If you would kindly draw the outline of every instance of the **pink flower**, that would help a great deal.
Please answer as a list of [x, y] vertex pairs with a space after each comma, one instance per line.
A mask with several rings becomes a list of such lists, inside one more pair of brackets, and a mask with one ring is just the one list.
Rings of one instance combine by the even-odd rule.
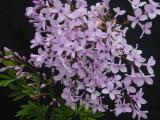
[[147, 22], [143, 25], [140, 25], [140, 27], [141, 27], [143, 32], [142, 33], [140, 37], [141, 38], [142, 38], [144, 34], [151, 34], [151, 30], [150, 29], [152, 26], [152, 22]]
[[147, 69], [150, 74], [153, 74], [154, 73], [152, 67], [153, 66], [155, 65], [155, 61], [153, 57], [151, 56], [149, 60], [148, 61], [147, 65]]
[[136, 9], [145, 5], [146, 4], [148, 4], [146, 2], [142, 2], [139, 0], [129, 0], [129, 1], [131, 4], [133, 9]]
[[135, 16], [132, 16], [128, 15], [128, 20], [132, 22], [131, 26], [133, 27], [131, 28], [135, 28], [135, 27], [139, 21], [143, 21], [147, 20], [147, 15], [143, 15], [142, 12], [143, 11], [139, 8], [137, 8], [137, 10], [136, 8], [134, 12]]
[[150, 3], [151, 4], [146, 4], [144, 8], [146, 12], [150, 19], [154, 19], [157, 15], [160, 15], [160, 9], [158, 9], [159, 4], [154, 2], [151, 0]]
[[116, 7], [118, 8], [113, 8], [113, 9], [116, 13], [115, 18], [120, 15], [120, 16], [125, 14], [127, 12], [124, 10], [120, 10], [120, 7]]
[[132, 112], [132, 108], [131, 108], [129, 103], [125, 103], [125, 99], [123, 102], [123, 104], [121, 101], [117, 103], [115, 107], [116, 107], [115, 110], [115, 115], [118, 116], [123, 113], [128, 113]]
[[132, 95], [133, 100], [134, 100], [139, 108], [141, 108], [142, 103], [143, 104], [146, 104], [148, 102], [143, 98], [142, 97], [144, 93], [142, 91], [142, 89], [141, 89], [134, 95]]

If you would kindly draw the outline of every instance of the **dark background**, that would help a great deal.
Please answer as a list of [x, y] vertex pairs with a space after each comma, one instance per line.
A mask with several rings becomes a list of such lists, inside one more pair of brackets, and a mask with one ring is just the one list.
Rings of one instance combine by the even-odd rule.
[[[28, 23], [28, 19], [25, 16], [25, 10], [27, 6], [31, 6], [32, 4], [31, 0], [0, 0], [0, 48], [6, 46], [12, 49], [17, 51], [26, 56], [29, 56], [30, 52], [29, 45], [30, 45], [30, 41], [34, 36], [34, 29], [31, 24]], [[148, 36], [144, 36], [142, 40], [138, 40], [138, 36], [140, 35], [139, 29], [135, 30], [131, 30], [128, 34], [128, 42], [133, 45], [135, 46], [136, 42], [140, 43], [139, 44], [139, 48], [143, 50], [143, 56], [147, 58], [148, 58], [153, 55], [157, 62], [156, 66], [154, 68], [156, 76], [153, 81], [155, 81], [153, 86], [146, 86], [145, 89], [145, 98], [147, 99], [148, 103], [146, 107], [149, 111], [149, 120], [160, 120], [160, 78], [160, 68], [160, 41], [160, 17], [157, 17], [157, 19], [153, 20], [153, 23], [152, 34]], [[19, 102], [13, 102], [8, 96], [11, 91], [6, 88], [0, 88], [0, 120], [16, 120], [14, 117], [16, 111], [20, 108], [17, 106], [25, 101]], [[104, 120], [131, 120], [131, 116], [129, 115], [122, 115], [118, 118], [114, 117], [114, 114], [110, 113], [106, 113], [106, 117], [107, 116]], [[126, 7], [128, 6], [129, 7], [126, 1], [127, 0], [111, 0], [113, 1], [112, 6], [118, 6], [118, 5], [125, 9], [127, 9], [127, 12], [130, 12], [130, 9]], [[88, 0], [88, 4], [93, 4], [97, 1], [95, 0]]]

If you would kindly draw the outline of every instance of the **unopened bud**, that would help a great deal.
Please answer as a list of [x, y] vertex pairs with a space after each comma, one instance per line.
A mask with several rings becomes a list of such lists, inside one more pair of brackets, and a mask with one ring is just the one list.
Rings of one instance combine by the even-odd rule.
[[21, 67], [15, 67], [16, 72], [17, 71], [21, 69]]
[[28, 17], [32, 15], [34, 12], [34, 8], [32, 7], [28, 7], [26, 10], [26, 16], [28, 16]]
[[19, 58], [20, 58], [22, 57], [18, 54], [20, 53], [14, 52], [15, 56]]
[[23, 56], [22, 59], [26, 61], [26, 57]]
[[30, 87], [34, 85], [34, 83], [29, 83], [28, 86]]
[[32, 75], [27, 75], [26, 78], [27, 80], [32, 78]]
[[13, 55], [7, 55], [9, 56], [4, 56], [5, 59], [10, 59], [14, 57]]
[[25, 75], [23, 72], [18, 76], [15, 78], [20, 79], [26, 76]]
[[50, 106], [53, 105], [53, 102], [50, 102]]
[[2, 69], [1, 67], [0, 72], [4, 72], [9, 68], [5, 67], [3, 68]]
[[45, 84], [41, 84], [40, 88], [44, 88], [48, 85]]
[[11, 52], [11, 50], [9, 48], [5, 47], [4, 46], [4, 51], [7, 52]]

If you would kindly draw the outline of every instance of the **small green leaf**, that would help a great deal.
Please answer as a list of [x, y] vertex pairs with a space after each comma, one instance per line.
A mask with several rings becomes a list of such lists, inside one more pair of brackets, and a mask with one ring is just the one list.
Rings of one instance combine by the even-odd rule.
[[39, 76], [36, 74], [32, 73], [32, 80], [37, 84], [35, 85], [40, 86], [40, 76]]
[[8, 85], [11, 90], [13, 91], [9, 96], [9, 97], [13, 97], [13, 98], [15, 101], [21, 99], [25, 97], [32, 97], [36, 95], [41, 93], [40, 90], [40, 88], [35, 85], [37, 84], [35, 84], [32, 86], [28, 86], [28, 85], [25, 79], [20, 79], [18, 80], [12, 84], [12, 83]]
[[91, 117], [88, 117], [87, 120], [97, 120]]
[[11, 69], [10, 68], [7, 72], [8, 75], [13, 78], [16, 78], [16, 71]]
[[4, 87], [8, 86], [8, 85], [16, 80], [17, 79], [12, 79], [8, 80], [0, 80], [0, 86]]
[[47, 81], [47, 85], [52, 85], [53, 83], [53, 79], [48, 79]]
[[71, 108], [64, 106], [60, 106], [62, 107], [56, 108], [53, 109], [53, 113], [51, 115], [51, 120], [72, 120], [72, 119], [74, 115], [75, 111], [74, 112]]
[[0, 74], [0, 79], [12, 79], [12, 77], [6, 74]]
[[105, 114], [101, 112], [95, 112], [97, 113], [93, 114], [94, 118], [97, 118], [95, 119], [103, 117]]
[[46, 115], [48, 111], [49, 107], [48, 105], [45, 105], [29, 101], [28, 104], [24, 105], [21, 106], [21, 110], [17, 112], [16, 117], [19, 117], [20, 119], [21, 120], [23, 119], [28, 120], [45, 120]]
[[6, 61], [1, 62], [6, 66], [10, 66], [11, 65], [12, 66], [17, 64], [12, 61], [8, 61], [10, 60]]
[[98, 112], [94, 114], [91, 109], [87, 109], [83, 106], [79, 106], [78, 111], [79, 117], [80, 115], [81, 120], [95, 120], [104, 116], [104, 113]]
[[21, 94], [17, 95], [13, 100], [13, 101], [17, 101], [25, 97], [27, 95]]

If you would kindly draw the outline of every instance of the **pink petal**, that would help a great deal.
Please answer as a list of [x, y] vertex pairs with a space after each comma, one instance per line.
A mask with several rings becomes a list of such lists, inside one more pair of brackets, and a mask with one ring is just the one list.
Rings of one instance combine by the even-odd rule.
[[115, 95], [113, 93], [113, 92], [109, 94], [109, 97], [112, 99], [110, 100], [114, 100], [115, 99]]
[[131, 93], [135, 93], [136, 91], [136, 89], [134, 87], [130, 86], [127, 88], [127, 91]]
[[101, 112], [105, 112], [105, 109], [101, 106], [99, 104], [98, 110]]
[[91, 94], [91, 98], [92, 100], [96, 100], [97, 98], [98, 97], [94, 94]]
[[151, 78], [147, 78], [146, 81], [147, 84], [152, 85], [153, 85], [153, 79]]
[[121, 108], [117, 108], [115, 112], [115, 115], [118, 116], [123, 112], [123, 109]]
[[137, 61], [135, 61], [135, 65], [138, 67], [141, 67], [141, 63]]
[[135, 21], [136, 19], [136, 17], [130, 16], [128, 14], [127, 19], [130, 21]]
[[148, 15], [150, 19], [154, 19], [156, 16], [156, 14], [154, 13], [149, 13]]
[[119, 69], [119, 67], [115, 65], [111, 66], [111, 71], [114, 73], [118, 73]]
[[144, 80], [141, 78], [137, 79], [134, 79], [134, 83], [139, 87], [140, 87], [144, 85]]
[[151, 56], [148, 61], [148, 65], [150, 66], [154, 66], [156, 63], [155, 58], [154, 60], [153, 56]]
[[151, 28], [152, 26], [152, 22], [148, 22], [146, 23], [145, 24], [146, 29], [147, 28]]
[[147, 68], [149, 74], [153, 74], [154, 72], [152, 68], [153, 67], [147, 67]]
[[120, 71], [124, 73], [125, 72], [127, 72], [127, 70], [126, 66], [122, 66], [120, 70]]
[[104, 94], [108, 94], [109, 92], [109, 90], [107, 89], [103, 89], [102, 92]]
[[145, 34], [151, 34], [151, 30], [150, 29], [146, 29], [144, 30]]
[[148, 19], [147, 15], [143, 15], [140, 17], [140, 21], [144, 21]]
[[132, 21], [131, 27], [134, 28], [135, 28], [135, 27], [138, 22], [137, 20], [133, 22]]
[[129, 107], [125, 107], [125, 112], [132, 112], [132, 109]]
[[136, 17], [140, 17], [142, 14], [142, 10], [139, 8], [138, 7], [135, 11], [135, 15]]

